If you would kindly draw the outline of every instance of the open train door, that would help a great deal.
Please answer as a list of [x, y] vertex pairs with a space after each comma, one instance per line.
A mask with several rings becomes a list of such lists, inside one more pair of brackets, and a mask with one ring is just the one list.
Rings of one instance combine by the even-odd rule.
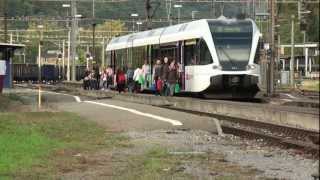
[[180, 65], [178, 70], [179, 74], [179, 80], [180, 90], [185, 91], [185, 70], [184, 53], [184, 41], [180, 41], [179, 44], [179, 48], [180, 50], [178, 54], [179, 64]]

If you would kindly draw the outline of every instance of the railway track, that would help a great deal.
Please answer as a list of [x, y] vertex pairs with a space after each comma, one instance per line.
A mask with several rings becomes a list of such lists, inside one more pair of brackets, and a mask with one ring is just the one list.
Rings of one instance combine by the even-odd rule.
[[304, 129], [285, 126], [268, 123], [241, 118], [237, 118], [223, 115], [207, 113], [190, 110], [181, 109], [171, 106], [156, 106], [158, 107], [195, 114], [202, 116], [212, 117], [218, 119], [221, 123], [221, 127], [224, 133], [228, 134], [232, 134], [237, 136], [244, 137], [250, 139], [263, 139], [267, 144], [272, 145], [278, 146], [282, 148], [290, 149], [294, 149], [298, 153], [302, 154], [308, 158], [319, 159], [319, 132]]

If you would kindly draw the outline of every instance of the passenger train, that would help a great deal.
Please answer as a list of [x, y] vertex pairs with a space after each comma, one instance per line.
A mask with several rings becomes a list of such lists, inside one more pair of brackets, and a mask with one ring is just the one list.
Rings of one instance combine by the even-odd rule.
[[131, 64], [134, 68], [142, 66], [145, 60], [148, 61], [152, 68], [157, 58], [163, 60], [164, 56], [177, 61], [181, 66], [181, 75], [179, 80], [182, 92], [195, 93], [217, 98], [247, 98], [254, 97], [259, 90], [258, 84], [260, 76], [259, 55], [259, 41], [261, 34], [253, 20], [249, 19], [238, 20], [236, 19], [230, 19], [223, 17], [216, 19], [203, 19], [181, 24], [135, 33], [113, 38], [107, 46], [107, 61], [114, 69], [119, 68], [125, 68], [127, 64]]

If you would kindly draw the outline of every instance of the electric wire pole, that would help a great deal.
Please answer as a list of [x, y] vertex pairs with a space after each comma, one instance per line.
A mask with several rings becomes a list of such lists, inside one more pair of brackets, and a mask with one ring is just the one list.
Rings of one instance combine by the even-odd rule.
[[93, 0], [92, 9], [92, 55], [93, 59], [90, 62], [90, 69], [94, 68], [93, 67], [93, 62], [94, 60], [97, 64], [97, 62], [95, 54], [95, 30], [96, 26], [95, 17], [95, 0]]
[[71, 14], [72, 18], [71, 35], [71, 42], [70, 47], [71, 45], [71, 50], [70, 55], [71, 53], [72, 69], [72, 81], [76, 81], [76, 52], [77, 40], [78, 26], [76, 16], [77, 12], [76, 5], [76, 0], [72, 0], [71, 3]]
[[268, 96], [272, 96], [274, 93], [274, 86], [275, 62], [275, 30], [275, 21], [276, 15], [275, 8], [276, 10], [275, 4], [276, 6], [275, 0], [270, 0], [269, 3], [270, 18], [269, 35], [269, 40], [271, 52], [270, 57], [269, 76], [269, 85], [267, 86], [268, 88], [267, 90]]
[[294, 48], [295, 44], [294, 39], [294, 30], [295, 16], [293, 15], [291, 15], [291, 52], [290, 67], [290, 84], [291, 88], [294, 88]]
[[7, 30], [8, 32], [7, 27], [7, 0], [3, 0], [3, 9], [4, 23], [4, 43], [7, 43], [7, 38], [8, 40], [7, 34]]

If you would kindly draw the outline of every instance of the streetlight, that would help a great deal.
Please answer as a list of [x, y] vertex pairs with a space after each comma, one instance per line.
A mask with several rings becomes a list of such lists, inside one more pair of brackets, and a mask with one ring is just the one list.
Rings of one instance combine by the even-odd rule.
[[174, 7], [174, 8], [178, 8], [178, 25], [180, 22], [180, 10], [182, 7], [183, 6], [179, 4], [175, 4]]
[[65, 8], [70, 8], [70, 4], [63, 4], [62, 7]]
[[191, 12], [192, 20], [196, 19], [195, 18], [195, 14], [199, 12], [200, 11], [193, 11]]
[[131, 15], [132, 19], [132, 23], [133, 25], [132, 30], [134, 33], [135, 27], [134, 23], [135, 24], [134, 18], [140, 16], [136, 13], [132, 13]]
[[306, 23], [305, 18], [301, 19], [301, 15], [305, 14], [309, 14], [313, 11], [308, 10], [306, 11], [299, 11], [299, 18], [300, 18], [299, 20], [303, 22], [299, 22], [300, 24], [300, 30], [302, 30], [303, 36], [303, 45], [304, 45], [303, 49], [303, 53], [305, 60], [305, 77], [309, 76], [308, 75], [308, 71], [307, 67], [308, 63], [308, 50], [305, 46], [306, 40]]
[[137, 23], [136, 23], [138, 27], [138, 33], [140, 30], [140, 25], [142, 25], [142, 22], [141, 21], [137, 21]]

